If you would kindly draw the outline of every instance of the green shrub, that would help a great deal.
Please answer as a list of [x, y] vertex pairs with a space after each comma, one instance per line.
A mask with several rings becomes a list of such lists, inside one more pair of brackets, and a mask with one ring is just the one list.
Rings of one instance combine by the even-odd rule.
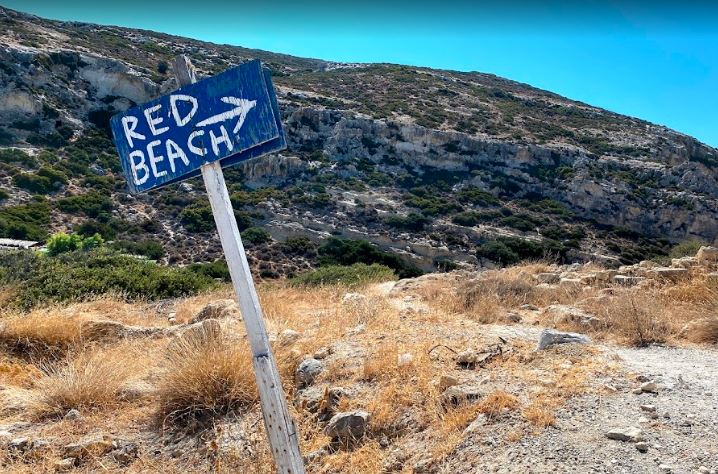
[[209, 232], [216, 228], [211, 208], [208, 204], [202, 204], [196, 203], [185, 208], [180, 214], [180, 220], [184, 227], [190, 232]]
[[20, 164], [27, 167], [37, 167], [37, 160], [23, 151], [18, 149], [5, 149], [0, 151], [0, 162], [4, 163], [13, 164]]
[[400, 278], [405, 278], [414, 277], [422, 274], [421, 270], [414, 266], [405, 262], [402, 258], [395, 254], [380, 250], [367, 241], [343, 239], [336, 237], [330, 237], [323, 242], [319, 249], [320, 260], [320, 265], [324, 266], [331, 265], [337, 265], [348, 266], [357, 263], [363, 263], [369, 265], [376, 263], [390, 268], [395, 271]]
[[44, 198], [27, 204], [0, 208], [0, 237], [41, 241], [45, 239], [47, 235], [45, 229], [50, 223], [50, 206]]
[[471, 186], [461, 190], [457, 193], [456, 197], [460, 202], [480, 206], [492, 206], [500, 204], [500, 200], [490, 193], [477, 187]]
[[563, 260], [568, 249], [563, 245], [558, 242], [548, 239], [542, 241], [524, 240], [526, 239], [502, 237], [495, 240], [489, 241], [484, 243], [477, 248], [477, 256], [485, 258], [504, 265], [512, 265], [528, 259], [536, 260], [538, 259]]
[[68, 184], [68, 178], [65, 173], [48, 166], [43, 166], [38, 170], [36, 174], [43, 177], [47, 178], [53, 187], [57, 189], [62, 185]]
[[544, 223], [545, 221], [534, 218], [526, 214], [519, 214], [502, 218], [500, 222], [501, 225], [509, 227], [525, 232], [531, 231], [535, 231], [537, 227]]
[[188, 269], [193, 272], [199, 275], [214, 279], [219, 279], [227, 282], [231, 281], [231, 276], [226, 261], [222, 259], [213, 262], [201, 263], [196, 263], [189, 266]]
[[287, 239], [282, 245], [284, 253], [309, 257], [314, 257], [317, 253], [317, 246], [308, 238], [304, 236], [297, 237], [292, 237]]
[[10, 197], [9, 193], [4, 190], [0, 189], [0, 201], [2, 201]]
[[98, 234], [105, 240], [113, 240], [116, 236], [117, 232], [115, 228], [111, 225], [93, 220], [88, 220], [73, 228], [74, 232], [83, 236], [84, 238]]
[[162, 244], [155, 240], [148, 239], [135, 242], [132, 241], [122, 240], [113, 243], [113, 247], [125, 253], [135, 255], [144, 256], [152, 260], [158, 260], [165, 256], [165, 250]]
[[444, 215], [461, 210], [461, 206], [457, 203], [444, 198], [432, 196], [423, 197], [419, 196], [412, 196], [405, 201], [405, 204], [409, 206], [421, 209], [425, 215], [432, 216]]
[[387, 281], [395, 279], [396, 277], [392, 269], [383, 265], [375, 264], [368, 265], [361, 263], [357, 263], [349, 266], [333, 265], [325, 266], [302, 274], [292, 279], [292, 284], [306, 286], [335, 285], [354, 286], [377, 282]]
[[406, 216], [392, 216], [383, 220], [385, 224], [398, 229], [412, 231], [418, 231], [423, 230], [430, 221], [431, 220], [421, 214], [415, 213], [410, 213]]
[[679, 258], [687, 256], [695, 256], [702, 245], [703, 247], [707, 243], [697, 240], [690, 240], [688, 241], [682, 242], [676, 245], [670, 250], [669, 255], [670, 258]]
[[102, 237], [98, 234], [83, 238], [80, 234], [67, 234], [63, 232], [59, 232], [52, 235], [48, 240], [46, 245], [48, 255], [55, 256], [63, 253], [76, 251], [79, 250], [88, 250], [99, 247], [104, 243]]
[[54, 256], [27, 255], [26, 251], [22, 257], [11, 254], [0, 254], [0, 275], [12, 275], [3, 282], [14, 286], [15, 304], [26, 310], [34, 306], [67, 301], [81, 300], [103, 294], [119, 294], [129, 300], [144, 299], [158, 299], [180, 297], [191, 295], [210, 287], [213, 283], [211, 279], [184, 268], [164, 267], [149, 261], [119, 254], [103, 249], [97, 249], [87, 252], [69, 252]]
[[33, 173], [18, 173], [13, 178], [13, 184], [18, 187], [35, 194], [47, 194], [54, 190], [51, 181], [46, 177], [37, 175]]
[[263, 243], [270, 242], [272, 239], [270, 234], [265, 230], [261, 228], [257, 227], [250, 227], [241, 233], [242, 239], [254, 245], [258, 245]]
[[538, 201], [524, 200], [520, 201], [519, 204], [526, 209], [542, 213], [552, 214], [564, 217], [570, 217], [574, 214], [561, 203], [552, 199], [543, 199]]
[[91, 191], [84, 194], [67, 197], [57, 200], [57, 206], [61, 211], [72, 214], [83, 214], [89, 217], [96, 218], [102, 214], [111, 212], [113, 206], [110, 197], [98, 191]]

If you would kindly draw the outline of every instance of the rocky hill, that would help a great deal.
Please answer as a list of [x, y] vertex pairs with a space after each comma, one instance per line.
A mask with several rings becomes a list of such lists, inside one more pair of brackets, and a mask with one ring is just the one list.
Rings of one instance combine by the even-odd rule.
[[295, 273], [317, 262], [316, 245], [331, 235], [367, 240], [424, 268], [509, 264], [525, 258], [550, 258], [565, 262], [595, 260], [614, 266], [666, 254], [674, 243], [686, 240], [713, 242], [718, 234], [718, 151], [690, 137], [638, 119], [620, 115], [491, 75], [382, 64], [339, 64], [187, 39], [153, 32], [70, 22], [49, 21], [0, 7], [0, 236], [39, 240], [58, 230], [101, 234], [129, 251], [151, 253], [172, 263], [213, 260], [222, 254], [200, 180], [194, 180], [140, 196], [129, 196], [106, 128], [111, 115], [177, 88], [169, 63], [176, 54], [187, 54], [203, 75], [214, 74], [250, 58], [259, 58], [273, 71], [289, 145], [286, 151], [226, 171], [238, 219], [245, 231], [253, 264], [263, 276]]

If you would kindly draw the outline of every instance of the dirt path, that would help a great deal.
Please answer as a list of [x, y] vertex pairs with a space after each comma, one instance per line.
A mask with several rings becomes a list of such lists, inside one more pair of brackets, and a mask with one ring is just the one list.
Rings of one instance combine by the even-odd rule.
[[[507, 442], [496, 427], [486, 427], [468, 436], [446, 463], [438, 468], [438, 472], [552, 473], [561, 472], [628, 473], [718, 473], [718, 350], [668, 347], [629, 348], [612, 345], [599, 345], [605, 354], [615, 359], [624, 370], [624, 374], [590, 382], [599, 385], [609, 385], [616, 389], [615, 393], [585, 396], [572, 400], [556, 413], [557, 424], [535, 436], [528, 436], [518, 442]], [[484, 325], [483, 330], [507, 338], [517, 338], [536, 341], [542, 328], [533, 325]], [[608, 439], [605, 434], [612, 428], [639, 427], [648, 446], [647, 452], [640, 452], [634, 443]], [[423, 303], [401, 293], [392, 292], [394, 285], [388, 282], [373, 289], [379, 294], [386, 295], [398, 308], [424, 307]], [[633, 393], [641, 383], [638, 379], [658, 382], [658, 393]], [[641, 405], [655, 405], [655, 415], [641, 409]]]

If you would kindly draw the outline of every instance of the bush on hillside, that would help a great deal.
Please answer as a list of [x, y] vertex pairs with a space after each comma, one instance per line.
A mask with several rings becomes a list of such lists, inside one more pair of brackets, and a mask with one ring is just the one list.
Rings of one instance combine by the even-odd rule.
[[251, 227], [241, 232], [241, 236], [243, 240], [253, 245], [258, 245], [264, 243], [270, 242], [272, 239], [270, 234], [265, 230], [261, 228], [257, 227]]
[[495, 240], [489, 241], [484, 243], [477, 248], [477, 256], [485, 258], [504, 265], [512, 265], [528, 259], [535, 260], [541, 259], [556, 260], [562, 261], [568, 249], [558, 242], [548, 239], [541, 241], [528, 240], [517, 238], [500, 238]]
[[63, 232], [55, 233], [47, 240], [47, 252], [49, 256], [55, 256], [63, 253], [76, 251], [79, 250], [89, 250], [100, 246], [105, 242], [99, 234], [94, 234], [93, 236], [85, 237], [78, 234], [67, 234]]
[[114, 242], [113, 247], [124, 253], [146, 257], [152, 260], [158, 260], [165, 256], [166, 252], [161, 242], [149, 239], [145, 239], [136, 242], [124, 240]]
[[305, 256], [310, 258], [316, 256], [317, 252], [317, 247], [307, 236], [301, 236], [297, 237], [290, 237], [282, 244], [282, 248], [285, 253], [292, 255]]
[[380, 250], [376, 247], [367, 241], [343, 239], [336, 237], [330, 237], [323, 242], [319, 249], [320, 261], [320, 265], [324, 266], [329, 265], [342, 265], [346, 266], [358, 263], [363, 263], [369, 265], [376, 263], [393, 269], [400, 278], [408, 278], [417, 276], [422, 274], [421, 270], [414, 266], [405, 262], [402, 258], [395, 254]]
[[159, 299], [188, 296], [208, 288], [213, 284], [213, 280], [184, 268], [164, 267], [149, 261], [123, 255], [104, 249], [97, 249], [85, 252], [68, 252], [53, 257], [29, 252], [21, 252], [0, 254], [0, 285], [11, 286], [15, 304], [23, 309], [59, 302], [81, 300], [104, 294], [118, 294], [129, 300], [146, 299]]
[[110, 197], [97, 191], [91, 191], [84, 194], [66, 197], [57, 201], [57, 206], [61, 211], [72, 214], [83, 214], [89, 217], [96, 218], [102, 214], [111, 212], [112, 208], [112, 202]]
[[213, 262], [201, 263], [196, 263], [189, 266], [188, 269], [195, 273], [209, 278], [222, 280], [227, 282], [231, 281], [231, 276], [229, 272], [228, 266], [225, 260], [221, 259]]
[[42, 241], [46, 238], [47, 234], [45, 228], [50, 224], [50, 207], [48, 203], [43, 197], [27, 204], [7, 207], [0, 209], [0, 237], [18, 239]]
[[418, 213], [411, 212], [406, 216], [392, 216], [385, 219], [384, 223], [392, 227], [403, 230], [412, 231], [419, 231], [424, 229], [430, 222], [428, 218]]
[[393, 280], [396, 276], [391, 268], [382, 265], [376, 264], [367, 265], [362, 263], [357, 263], [349, 266], [333, 265], [325, 266], [302, 274], [296, 277], [292, 281], [293, 284], [307, 286], [332, 285], [337, 285], [354, 286], [377, 282]]
[[211, 208], [208, 204], [195, 203], [185, 208], [180, 214], [180, 219], [184, 227], [190, 232], [195, 232], [199, 233], [204, 232], [209, 232], [216, 228]]
[[682, 242], [676, 245], [670, 250], [669, 255], [670, 258], [679, 258], [687, 256], [695, 256], [700, 248], [702, 246], [706, 245], [705, 243], [697, 240], [692, 240], [688, 241]]

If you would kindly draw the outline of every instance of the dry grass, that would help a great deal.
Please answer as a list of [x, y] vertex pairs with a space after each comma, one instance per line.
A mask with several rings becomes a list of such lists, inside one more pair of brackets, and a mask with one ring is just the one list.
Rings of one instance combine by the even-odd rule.
[[519, 399], [515, 396], [503, 391], [494, 391], [486, 396], [479, 404], [478, 407], [479, 412], [483, 413], [490, 418], [495, 418], [509, 411], [516, 410], [520, 405]]
[[[260, 296], [270, 334], [275, 337], [287, 328], [300, 332], [300, 339], [292, 343], [277, 342], [273, 348], [291, 407], [300, 431], [302, 453], [329, 448], [307, 467], [313, 472], [382, 472], [391, 460], [393, 470], [410, 469], [418, 461], [427, 461], [439, 472], [466, 454], [465, 447], [490, 431], [494, 437], [510, 443], [554, 425], [556, 412], [572, 398], [596, 389], [595, 379], [608, 371], [611, 363], [590, 347], [563, 347], [535, 353], [535, 341], [511, 336], [509, 352], [476, 371], [458, 368], [452, 351], [478, 350], [496, 341], [495, 328], [484, 326], [527, 303], [542, 307], [555, 303], [578, 306], [604, 320], [603, 325], [590, 329], [593, 337], [618, 338], [626, 342], [671, 340], [686, 323], [699, 315], [715, 314], [715, 290], [694, 281], [620, 290], [598, 301], [589, 298], [599, 295], [599, 288], [580, 292], [575, 289], [538, 287], [532, 275], [551, 269], [540, 263], [485, 273], [477, 280], [465, 283], [450, 275], [396, 296], [377, 286], [353, 289], [368, 298], [346, 303], [342, 301], [346, 288], [293, 288], [278, 282], [259, 285]], [[131, 464], [130, 473], [146, 470], [240, 472], [271, 472], [270, 456], [260, 417], [252, 365], [242, 324], [224, 323], [221, 333], [209, 328], [177, 338], [137, 339], [111, 347], [101, 340], [89, 343], [80, 330], [82, 320], [109, 319], [137, 325], [164, 325], [167, 311], [176, 311], [178, 321], [186, 321], [210, 301], [233, 297], [229, 286], [214, 293], [178, 300], [157, 308], [149, 304], [127, 305], [110, 298], [28, 315], [38, 320], [49, 315], [40, 331], [9, 318], [12, 337], [1, 339], [7, 349], [20, 341], [42, 354], [48, 346], [67, 356], [65, 362], [38, 379], [24, 359], [8, 357], [0, 363], [0, 379], [16, 387], [18, 399], [46, 397], [45, 413], [62, 413], [74, 405], [90, 408], [91, 424], [57, 421], [52, 435], [62, 438], [62, 430], [73, 430], [73, 442], [91, 428], [136, 433], [155, 439], [159, 428], [172, 428], [161, 439], [181, 439], [193, 432], [204, 444], [197, 450], [188, 449], [165, 465], [145, 456]], [[344, 387], [349, 395], [340, 401], [338, 411], [362, 409], [372, 413], [365, 437], [352, 445], [331, 444], [310, 404], [292, 405], [297, 390], [292, 380], [299, 361], [321, 349], [331, 349], [313, 389], [320, 392], [330, 387]], [[113, 352], [124, 344], [162, 357], [145, 356], [146, 366], [121, 373], [98, 375], [102, 382], [88, 382], [107, 368], [95, 368], [93, 355]], [[460, 384], [482, 385], [483, 398], [454, 407], [444, 405], [437, 382], [443, 374], [458, 378]], [[124, 380], [140, 379], [155, 386], [157, 392], [134, 404], [119, 402], [112, 377]], [[241, 426], [242, 439], [236, 450], [221, 447], [221, 426]], [[715, 326], [700, 327], [701, 339], [715, 337]], [[76, 380], [66, 394], [60, 393], [60, 380]], [[53, 334], [51, 327], [69, 326], [65, 336]], [[80, 399], [80, 380], [93, 387]], [[470, 433], [464, 431], [480, 414], [482, 419]], [[526, 310], [522, 316], [540, 319], [540, 312]], [[93, 461], [86, 471], [105, 469]], [[400, 356], [407, 352], [413, 357], [408, 364]], [[420, 299], [404, 298], [414, 292]], [[31, 466], [40, 469], [46, 466], [34, 462]], [[155, 444], [146, 449], [165, 449]]]
[[238, 340], [231, 340], [225, 335], [206, 326], [202, 326], [201, 330], [194, 331], [173, 341], [168, 349], [166, 359], [166, 373], [158, 385], [159, 407], [159, 416], [163, 426], [168, 424], [176, 426], [183, 425], [196, 428], [203, 427], [216, 416], [239, 411], [253, 405], [258, 398], [250, 354], [248, 348]]
[[539, 288], [533, 276], [548, 269], [548, 265], [539, 263], [529, 265], [485, 272], [476, 279], [457, 284], [449, 280], [433, 282], [420, 290], [421, 298], [436, 309], [440, 308], [455, 314], [462, 314], [482, 324], [495, 323], [505, 315], [507, 310], [516, 309], [525, 304], [543, 306], [553, 303], [574, 302], [581, 290], [573, 288]]
[[70, 316], [49, 310], [37, 310], [25, 315], [18, 315], [9, 317], [3, 320], [3, 325], [0, 331], [0, 345], [9, 352], [29, 358], [55, 358], [78, 346], [82, 338], [82, 332], [81, 327], [82, 319], [76, 316]]
[[550, 426], [554, 426], [556, 420], [553, 411], [544, 404], [538, 402], [534, 402], [522, 410], [522, 416], [533, 425], [540, 428], [546, 428]]
[[94, 350], [83, 352], [64, 362], [50, 365], [45, 368], [46, 375], [35, 382], [39, 394], [32, 407], [33, 414], [40, 417], [63, 415], [70, 409], [104, 409], [118, 404], [120, 391], [123, 385], [137, 372], [139, 357], [130, 347], [123, 346], [108, 350]]
[[[683, 338], [696, 342], [718, 342], [718, 322], [712, 324], [712, 317], [718, 321], [718, 317], [710, 315], [718, 315], [718, 292], [703, 280], [697, 278], [676, 284], [656, 285], [646, 289], [630, 289], [617, 292], [610, 297], [581, 303], [581, 307], [600, 318], [602, 323], [591, 332], [600, 337], [614, 339], [630, 345], [643, 346], [654, 343], [664, 343]], [[588, 328], [572, 327], [586, 332]], [[692, 326], [692, 330], [685, 330]]]

